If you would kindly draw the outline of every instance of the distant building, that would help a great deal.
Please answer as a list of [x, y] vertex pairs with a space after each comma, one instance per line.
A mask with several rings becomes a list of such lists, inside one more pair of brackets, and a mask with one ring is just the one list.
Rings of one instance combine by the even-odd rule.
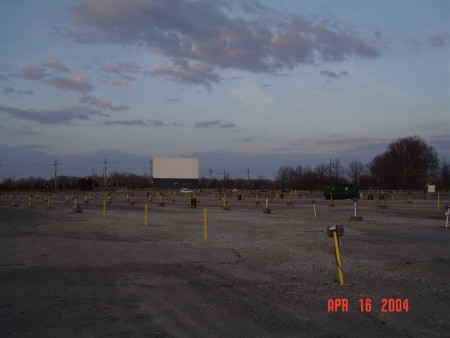
[[432, 184], [429, 183], [425, 185], [425, 192], [431, 193], [435, 193], [435, 186], [436, 185]]
[[174, 189], [189, 188], [197, 188], [199, 181], [199, 171], [198, 158], [161, 157], [154, 157], [152, 165], [153, 171], [153, 177], [152, 186], [156, 188], [170, 188]]

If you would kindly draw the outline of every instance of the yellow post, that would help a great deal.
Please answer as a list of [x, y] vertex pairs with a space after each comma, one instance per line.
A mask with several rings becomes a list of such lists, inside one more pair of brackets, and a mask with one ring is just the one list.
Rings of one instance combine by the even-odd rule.
[[340, 257], [339, 246], [338, 240], [337, 231], [333, 231], [334, 244], [335, 250], [336, 263], [338, 268], [338, 274], [339, 284], [342, 285], [344, 284], [343, 275]]
[[146, 228], [148, 225], [148, 203], [145, 203], [144, 212], [144, 224]]
[[206, 208], [204, 208], [203, 212], [204, 228], [204, 241], [208, 240], [207, 239], [207, 223], [206, 212]]
[[78, 208], [77, 207], [77, 197], [75, 197], [74, 202], [74, 209]]
[[440, 210], [440, 193], [437, 193], [437, 209]]
[[328, 204], [329, 207], [334, 207], [333, 198], [333, 194], [334, 193], [330, 192], [330, 200]]
[[105, 219], [106, 215], [106, 199], [104, 199], [103, 202], [103, 219]]

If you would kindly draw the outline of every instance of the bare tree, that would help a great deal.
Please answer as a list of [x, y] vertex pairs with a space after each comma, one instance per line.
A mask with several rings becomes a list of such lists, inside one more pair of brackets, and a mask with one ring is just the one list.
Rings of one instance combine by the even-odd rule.
[[445, 190], [446, 190], [450, 189], [450, 165], [446, 158], [444, 157], [441, 163], [439, 177], [439, 181], [440, 189]]
[[315, 172], [318, 178], [320, 186], [322, 187], [327, 184], [329, 183], [330, 179], [330, 166], [329, 166], [323, 162], [322, 162], [316, 167]]
[[335, 158], [337, 159], [331, 160], [330, 161], [330, 167], [331, 175], [333, 183], [345, 183], [345, 170], [341, 163], [339, 159]]
[[324, 186], [320, 183], [319, 179], [319, 175], [308, 167], [304, 170], [302, 177], [302, 188], [305, 189], [312, 191], [313, 190], [321, 189]]
[[422, 188], [426, 182], [435, 179], [439, 165], [438, 155], [434, 150], [432, 146], [428, 146], [425, 141], [418, 136], [414, 136], [399, 139], [389, 145], [384, 153], [376, 156], [369, 165], [369, 168], [373, 177], [380, 187], [389, 188], [405, 188], [409, 189], [418, 188]]
[[360, 178], [363, 174], [364, 175], [366, 170], [364, 165], [359, 161], [351, 161], [348, 166], [347, 171], [347, 175], [350, 180], [351, 184], [359, 184]]
[[280, 188], [284, 188], [292, 185], [293, 177], [292, 172], [293, 174], [293, 167], [287, 166], [283, 166], [279, 168], [276, 180], [279, 185]]

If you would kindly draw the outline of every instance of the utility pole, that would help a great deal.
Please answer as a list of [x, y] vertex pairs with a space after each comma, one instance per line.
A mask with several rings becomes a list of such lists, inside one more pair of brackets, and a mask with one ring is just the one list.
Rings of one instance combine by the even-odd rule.
[[211, 176], [213, 171], [214, 170], [210, 167], [208, 171], [209, 173], [209, 187], [211, 187]]
[[94, 189], [94, 168], [92, 168], [91, 173], [91, 187], [93, 191]]
[[106, 158], [103, 160], [104, 166], [104, 186], [106, 189], [107, 185], [107, 162], [108, 162]]
[[150, 179], [149, 186], [152, 186], [153, 180], [153, 162], [152, 158], [150, 159], [149, 160], [150, 170], [149, 181]]
[[153, 163], [152, 159], [149, 160], [150, 170], [150, 177], [153, 177]]
[[329, 169], [329, 175], [330, 183], [333, 181], [331, 181], [332, 179], [332, 161], [330, 156]]
[[250, 188], [249, 178], [250, 172], [250, 168], [248, 167], [246, 171], [247, 173], [247, 183], [249, 190]]
[[54, 165], [53, 163], [54, 167], [54, 190], [56, 194], [57, 188], [57, 170], [58, 162], [56, 158], [56, 157], [55, 155]]

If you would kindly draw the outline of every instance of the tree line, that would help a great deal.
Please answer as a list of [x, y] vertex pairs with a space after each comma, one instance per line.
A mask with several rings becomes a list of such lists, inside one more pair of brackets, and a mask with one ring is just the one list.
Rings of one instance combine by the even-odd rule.
[[351, 161], [346, 168], [341, 163], [339, 159], [330, 159], [330, 163], [320, 163], [313, 171], [308, 167], [304, 168], [300, 165], [296, 167], [280, 167], [276, 181], [281, 186], [293, 189], [318, 189], [329, 184], [354, 184], [363, 189], [375, 188], [382, 189], [423, 189], [426, 184], [434, 184], [441, 190], [450, 190], [450, 166], [446, 159], [439, 160], [438, 155], [432, 146], [427, 145], [425, 141], [417, 135], [412, 137], [401, 138], [391, 143], [384, 152], [374, 157], [369, 163], [365, 165], [359, 161]]
[[[356, 184], [362, 189], [423, 189], [426, 183], [435, 184], [439, 190], [450, 190], [450, 165], [444, 157], [441, 161], [433, 147], [428, 145], [420, 136], [411, 136], [405, 138], [401, 138], [389, 144], [384, 152], [375, 156], [369, 163], [365, 164], [359, 161], [352, 161], [345, 167], [338, 158], [330, 159], [328, 163], [323, 162], [313, 169], [308, 166], [283, 166], [279, 168], [275, 180], [271, 180], [261, 177], [254, 179], [234, 179], [227, 175], [222, 179], [201, 177], [199, 181], [199, 188], [224, 189], [231, 189], [235, 188], [256, 190], [267, 189], [314, 190], [321, 190], [326, 184]], [[130, 189], [151, 188], [151, 177], [129, 173], [121, 173], [115, 172], [107, 177], [95, 176], [82, 178], [73, 176], [58, 176], [56, 182], [56, 189], [75, 189], [81, 186], [93, 189], [103, 187], [111, 188], [124, 187]], [[55, 189], [55, 179], [47, 180], [40, 178], [29, 177], [15, 181], [10, 178], [4, 179], [0, 185], [0, 189]]]

